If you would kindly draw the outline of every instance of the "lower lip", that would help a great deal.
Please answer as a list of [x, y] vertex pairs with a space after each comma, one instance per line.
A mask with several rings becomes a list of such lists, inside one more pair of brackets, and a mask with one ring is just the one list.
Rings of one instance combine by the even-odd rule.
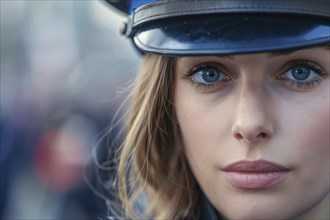
[[274, 186], [282, 182], [287, 177], [288, 171], [263, 172], [239, 172], [235, 171], [231, 172], [229, 171], [225, 171], [224, 173], [229, 182], [235, 187], [240, 189], [257, 190], [266, 189]]

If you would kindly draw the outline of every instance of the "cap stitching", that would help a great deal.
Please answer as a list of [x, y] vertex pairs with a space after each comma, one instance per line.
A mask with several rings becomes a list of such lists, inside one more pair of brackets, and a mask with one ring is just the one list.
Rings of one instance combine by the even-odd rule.
[[[314, 10], [301, 8], [285, 7], [268, 7], [264, 6], [260, 7], [254, 6], [256, 7], [231, 7], [223, 8], [217, 7], [219, 8], [213, 8], [202, 10], [184, 10], [176, 11], [169, 13], [164, 13], [150, 16], [134, 21], [134, 25], [150, 18], [157, 17], [164, 15], [168, 15], [185, 12], [196, 12], [200, 11], [207, 12], [211, 12], [216, 10], [223, 9], [223, 11], [227, 10], [231, 10], [236, 9], [236, 10], [257, 9], [270, 9], [278, 11], [285, 10], [287, 10], [293, 12], [298, 12], [297, 10], [305, 12], [311, 12], [322, 13], [326, 13], [329, 11], [327, 10]], [[232, 13], [230, 12], [229, 12], [227, 13]]]
[[[166, 2], [160, 1], [151, 3], [141, 6], [137, 12], [139, 12], [145, 10], [149, 8], [156, 7], [163, 5], [174, 4], [180, 2], [178, 3], [183, 2], [194, 2], [194, 0], [177, 0], [170, 2]], [[314, 2], [316, 1], [323, 2], [327, 2], [330, 0], [314, 0]], [[311, 1], [309, 0], [300, 0], [303, 1]], [[279, 1], [277, 0], [270, 0], [273, 1]]]

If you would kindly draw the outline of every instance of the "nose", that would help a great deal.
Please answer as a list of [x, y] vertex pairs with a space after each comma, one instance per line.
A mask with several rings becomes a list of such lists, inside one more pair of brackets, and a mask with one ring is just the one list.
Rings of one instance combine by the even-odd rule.
[[265, 91], [256, 87], [252, 88], [243, 89], [238, 96], [237, 107], [235, 114], [234, 122], [232, 128], [232, 134], [234, 138], [241, 142], [248, 144], [255, 144], [259, 142], [269, 140], [273, 135], [274, 129], [273, 125], [272, 106], [270, 98]]

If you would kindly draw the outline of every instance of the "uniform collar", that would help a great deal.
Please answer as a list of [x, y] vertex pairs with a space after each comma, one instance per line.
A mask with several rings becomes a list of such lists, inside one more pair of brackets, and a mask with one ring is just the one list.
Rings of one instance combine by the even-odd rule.
[[201, 192], [201, 197], [202, 203], [200, 219], [203, 220], [219, 220], [216, 213], [215, 209], [208, 200], [204, 194], [204, 193]]

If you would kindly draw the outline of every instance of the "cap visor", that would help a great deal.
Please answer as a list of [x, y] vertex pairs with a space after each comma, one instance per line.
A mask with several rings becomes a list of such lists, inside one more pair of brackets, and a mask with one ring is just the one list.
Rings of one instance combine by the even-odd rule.
[[329, 42], [330, 38], [330, 29], [329, 22], [325, 20], [309, 17], [278, 14], [228, 14], [226, 15], [211, 15], [182, 17], [160, 20], [154, 23], [145, 24], [140, 27], [134, 38], [135, 45], [144, 52], [148, 52], [174, 56], [178, 55], [182, 56], [187, 55], [228, 54], [248, 53], [279, 50], [284, 49], [309, 46]]

